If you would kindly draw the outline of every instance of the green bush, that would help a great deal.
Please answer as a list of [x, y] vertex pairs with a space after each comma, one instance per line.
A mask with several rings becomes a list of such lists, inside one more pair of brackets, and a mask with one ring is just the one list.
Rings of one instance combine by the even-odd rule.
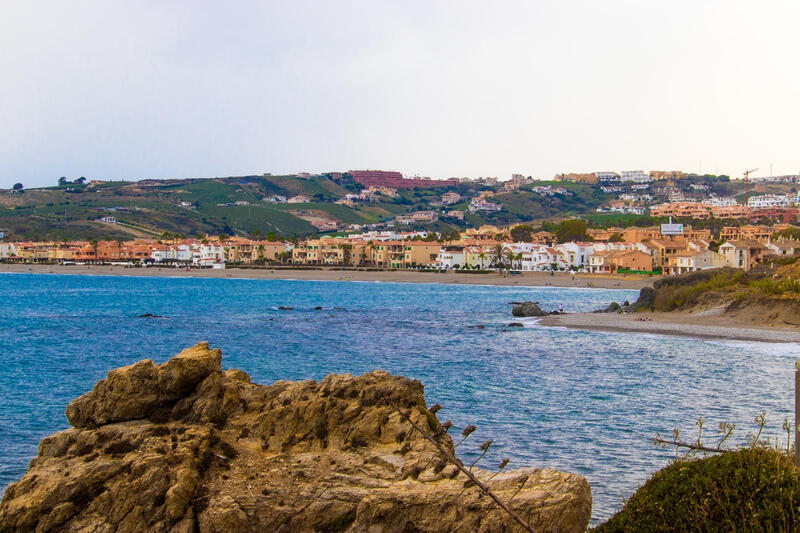
[[771, 449], [761, 448], [747, 448], [707, 458], [677, 461], [653, 475], [631, 498], [619, 513], [592, 531], [602, 533], [619, 532], [766, 531], [800, 531], [800, 469], [794, 466], [792, 457]]

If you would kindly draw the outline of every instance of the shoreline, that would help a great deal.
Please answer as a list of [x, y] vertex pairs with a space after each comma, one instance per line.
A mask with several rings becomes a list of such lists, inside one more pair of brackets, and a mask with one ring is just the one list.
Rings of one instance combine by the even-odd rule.
[[[603, 313], [581, 313], [545, 316], [538, 320], [538, 325], [546, 327], [562, 327], [572, 329], [626, 333], [653, 334], [704, 339], [727, 340], [778, 343], [800, 343], [800, 328], [783, 327], [748, 323], [721, 316], [704, 316], [676, 313], [640, 312], [631, 314]], [[648, 317], [646, 321], [634, 320]]]
[[62, 265], [2, 263], [0, 267], [0, 273], [26, 273], [31, 274], [110, 275], [140, 277], [169, 277], [286, 280], [319, 281], [347, 281], [413, 283], [427, 283], [521, 287], [547, 287], [639, 290], [646, 286], [651, 286], [655, 278], [635, 275], [603, 275], [538, 272], [527, 272], [517, 276], [502, 276], [496, 273], [480, 274], [469, 274], [450, 271], [444, 273], [408, 271], [375, 271], [357, 270], [260, 268], [194, 269], [189, 270], [165, 267], [134, 267], [91, 265]]

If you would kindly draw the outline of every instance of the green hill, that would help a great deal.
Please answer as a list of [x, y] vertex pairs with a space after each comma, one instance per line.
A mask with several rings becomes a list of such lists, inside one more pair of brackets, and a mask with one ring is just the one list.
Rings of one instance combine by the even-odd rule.
[[[312, 222], [333, 222], [341, 226], [383, 223], [392, 228], [394, 217], [410, 211], [436, 209], [443, 193], [457, 191], [464, 199], [461, 203], [444, 208], [466, 211], [471, 198], [488, 187], [471, 183], [423, 189], [419, 188], [401, 190], [396, 198], [382, 197], [375, 201], [358, 203], [353, 207], [333, 203], [346, 194], [359, 192], [363, 187], [345, 175], [323, 174], [311, 177], [260, 175], [232, 177], [99, 182], [89, 184], [69, 182], [57, 186], [17, 191], [0, 191], [0, 228], [5, 229], [8, 238], [16, 240], [57, 240], [147, 237], [167, 232], [189, 235], [225, 233], [235, 235], [271, 232], [285, 236], [303, 237], [318, 232]], [[500, 212], [468, 214], [464, 223], [450, 217], [438, 223], [410, 227], [418, 229], [447, 230], [486, 223], [502, 225], [588, 212], [607, 199], [599, 188], [586, 185], [558, 183], [569, 193], [545, 197], [528, 188], [496, 195], [494, 200], [504, 206]], [[312, 202], [299, 204], [272, 203], [269, 199], [275, 196], [292, 197], [298, 195], [307, 196]], [[99, 223], [103, 216], [115, 216], [117, 224]]]

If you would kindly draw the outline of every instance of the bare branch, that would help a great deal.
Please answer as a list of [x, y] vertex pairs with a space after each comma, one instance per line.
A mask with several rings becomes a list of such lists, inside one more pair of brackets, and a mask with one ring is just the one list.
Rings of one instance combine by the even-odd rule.
[[[436, 447], [439, 451], [449, 462], [453, 464], [482, 492], [488, 496], [498, 505], [516, 522], [526, 531], [534, 533], [533, 528], [517, 513], [505, 502], [494, 493], [487, 485], [482, 482], [467, 468], [463, 464], [457, 457], [439, 442], [427, 433], [410, 418], [409, 414], [403, 411], [395, 405], [391, 403], [389, 405], [399, 414], [404, 421], [408, 423], [427, 440]], [[468, 426], [464, 429], [462, 442], [476, 429], [475, 426]], [[517, 492], [521, 490], [523, 482]], [[527, 481], [527, 475], [524, 480]]]
[[673, 445], [680, 448], [685, 448], [698, 451], [702, 451], [714, 453], [722, 453], [730, 451], [730, 449], [718, 447], [714, 448], [703, 445], [699, 445], [682, 441], [676, 439], [670, 440], [666, 440], [658, 437], [653, 440], [654, 444]]

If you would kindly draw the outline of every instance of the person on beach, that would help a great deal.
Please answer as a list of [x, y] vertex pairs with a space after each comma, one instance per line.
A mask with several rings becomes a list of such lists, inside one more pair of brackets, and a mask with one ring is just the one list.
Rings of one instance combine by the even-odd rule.
[[563, 303], [559, 305], [559, 314], [564, 314], [564, 310]]

